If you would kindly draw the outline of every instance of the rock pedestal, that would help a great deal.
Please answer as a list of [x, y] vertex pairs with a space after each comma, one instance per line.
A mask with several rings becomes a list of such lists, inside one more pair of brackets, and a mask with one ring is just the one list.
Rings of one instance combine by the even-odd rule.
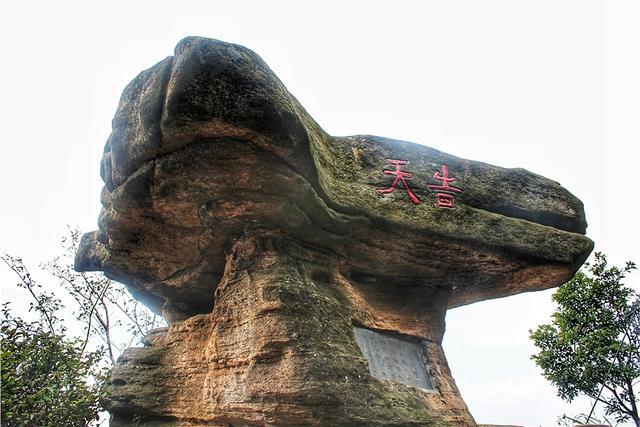
[[105, 183], [98, 231], [84, 235], [75, 263], [78, 270], [99, 270], [125, 284], [132, 294], [168, 320], [171, 326], [148, 334], [146, 347], [127, 349], [112, 372], [109, 406], [113, 425], [313, 426], [476, 426], [453, 381], [441, 346], [447, 309], [477, 301], [557, 286], [570, 278], [592, 250], [592, 242], [583, 235], [586, 228], [582, 203], [557, 183], [522, 169], [506, 169], [460, 158], [417, 144], [371, 136], [332, 137], [321, 129], [258, 56], [244, 47], [202, 38], [187, 38], [179, 43], [174, 55], [140, 74], [123, 92], [100, 169]]
[[[444, 313], [449, 294], [448, 289], [424, 287], [407, 289], [395, 284], [371, 294], [347, 278], [340, 262], [320, 248], [305, 247], [275, 232], [262, 232], [242, 237], [229, 252], [224, 275], [216, 289], [216, 301], [212, 313], [197, 315], [150, 335], [147, 347], [128, 350], [113, 371], [110, 410], [116, 415], [113, 425], [131, 425], [131, 413], [148, 414], [148, 422], [160, 424], [186, 422], [190, 425], [312, 425], [375, 426], [390, 425], [444, 425], [443, 420], [452, 421], [454, 425], [474, 425], [453, 381], [440, 345], [444, 329]], [[367, 363], [354, 339], [354, 325], [376, 325], [386, 331], [403, 331], [423, 340], [429, 375], [435, 389], [426, 390], [391, 381], [372, 379]]]

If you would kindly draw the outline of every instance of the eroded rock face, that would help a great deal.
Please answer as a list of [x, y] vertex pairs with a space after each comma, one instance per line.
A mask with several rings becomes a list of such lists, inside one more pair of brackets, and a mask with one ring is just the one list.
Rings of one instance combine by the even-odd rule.
[[[85, 234], [75, 264], [79, 270], [99, 270], [126, 284], [133, 295], [167, 318], [171, 327], [148, 337], [149, 347], [128, 350], [113, 373], [111, 409], [115, 425], [128, 425], [135, 414], [143, 415], [149, 425], [433, 425], [475, 425], [457, 391], [441, 348], [446, 308], [560, 285], [572, 275], [592, 250], [592, 242], [584, 236], [586, 225], [582, 203], [557, 183], [522, 169], [507, 169], [458, 158], [421, 145], [372, 136], [331, 137], [318, 126], [259, 57], [246, 48], [209, 39], [187, 38], [179, 43], [174, 54], [141, 74], [124, 90], [100, 169], [105, 183], [98, 231]], [[421, 344], [434, 390], [426, 390], [371, 376], [353, 333], [353, 325], [413, 339]]]
[[[388, 295], [401, 294], [413, 297], [403, 308], [397, 307], [382, 312], [376, 306], [354, 305], [342, 287], [346, 280], [332, 257], [288, 239], [278, 233], [243, 236], [230, 250], [226, 272], [216, 291], [216, 302], [212, 313], [194, 316], [147, 337], [150, 347], [127, 350], [112, 374], [114, 395], [109, 408], [124, 425], [129, 425], [131, 411], [149, 415], [150, 421], [222, 425], [325, 425], [330, 426], [445, 425], [444, 419], [459, 425], [474, 425], [452, 379], [439, 343], [445, 328], [442, 319], [448, 293], [444, 288], [416, 287], [407, 292], [400, 285], [392, 285]], [[417, 389], [388, 381], [373, 380], [353, 336], [352, 323], [383, 326], [387, 330], [404, 330], [426, 338], [430, 374], [438, 389], [437, 393]]]

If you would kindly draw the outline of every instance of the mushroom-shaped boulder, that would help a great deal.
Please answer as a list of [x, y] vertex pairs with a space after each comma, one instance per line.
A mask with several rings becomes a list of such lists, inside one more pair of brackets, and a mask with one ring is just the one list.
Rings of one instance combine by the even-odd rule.
[[586, 225], [582, 203], [557, 183], [522, 169], [507, 169], [456, 157], [419, 144], [372, 136], [332, 137], [322, 130], [259, 57], [244, 47], [204, 38], [189, 37], [178, 43], [174, 54], [134, 78], [122, 95], [101, 165], [104, 186], [98, 230], [84, 235], [75, 261], [78, 270], [100, 270], [126, 285], [133, 295], [171, 322], [169, 329], [150, 334], [147, 347], [127, 350], [112, 374], [110, 406], [114, 425], [129, 425], [137, 413], [154, 422], [176, 425], [417, 425], [475, 425], [455, 386], [441, 348], [446, 308], [556, 286], [570, 278], [592, 250], [592, 242], [584, 236]]

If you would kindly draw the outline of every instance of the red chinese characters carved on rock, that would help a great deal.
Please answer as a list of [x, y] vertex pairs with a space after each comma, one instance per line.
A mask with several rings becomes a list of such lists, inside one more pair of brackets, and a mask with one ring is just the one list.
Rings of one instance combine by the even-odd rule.
[[442, 167], [442, 175], [437, 169], [433, 176], [434, 179], [441, 182], [441, 185], [428, 185], [427, 188], [438, 191], [437, 196], [437, 206], [439, 207], [452, 208], [454, 203], [454, 193], [461, 193], [462, 191], [460, 188], [451, 186], [448, 184], [456, 181], [456, 177], [449, 177], [447, 165], [443, 164]]
[[[456, 181], [456, 177], [449, 177], [448, 165], [442, 164], [442, 173], [436, 170], [433, 176], [435, 180], [440, 181], [441, 185], [427, 185], [428, 189], [438, 191], [437, 196], [437, 206], [443, 208], [453, 208], [454, 204], [454, 193], [462, 193], [462, 189], [449, 185], [451, 183]], [[413, 204], [418, 205], [422, 202], [419, 199], [414, 193], [407, 182], [413, 175], [413, 173], [402, 170], [402, 167], [408, 164], [407, 160], [387, 159], [387, 162], [396, 168], [393, 170], [383, 170], [384, 175], [391, 175], [395, 177], [389, 188], [381, 189], [376, 190], [381, 194], [385, 194], [392, 193], [396, 188], [399, 183], [401, 183]]]
[[386, 175], [391, 175], [395, 176], [394, 180], [389, 188], [376, 190], [381, 194], [385, 194], [393, 192], [396, 188], [397, 184], [401, 182], [406, 192], [413, 204], [417, 205], [421, 203], [417, 196], [413, 192], [405, 180], [412, 178], [413, 173], [402, 171], [401, 168], [409, 162], [404, 160], [387, 159], [388, 163], [395, 166], [395, 170], [385, 170], [382, 172]]

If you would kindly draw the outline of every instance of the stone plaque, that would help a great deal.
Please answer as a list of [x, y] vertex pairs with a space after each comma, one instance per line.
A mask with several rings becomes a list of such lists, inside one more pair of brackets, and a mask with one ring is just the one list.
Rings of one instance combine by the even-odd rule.
[[404, 384], [424, 389], [434, 389], [426, 370], [426, 362], [424, 354], [424, 344], [388, 335], [371, 330], [354, 326], [354, 332], [357, 343], [368, 362], [370, 372], [374, 377], [384, 379], [396, 381]]

